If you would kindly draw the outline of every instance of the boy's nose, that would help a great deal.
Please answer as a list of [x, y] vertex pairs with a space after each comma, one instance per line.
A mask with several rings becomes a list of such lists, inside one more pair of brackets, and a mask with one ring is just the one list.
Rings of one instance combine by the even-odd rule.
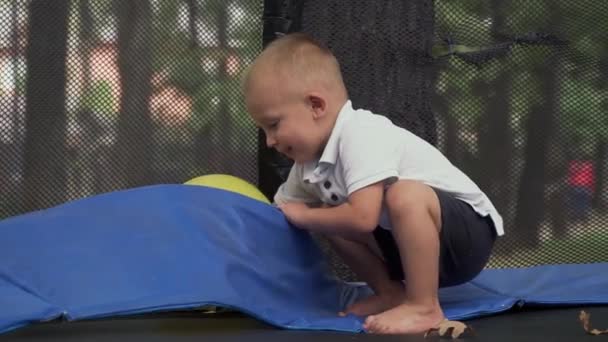
[[275, 146], [276, 144], [277, 143], [275, 138], [270, 135], [266, 134], [266, 141], [267, 147], [271, 148]]

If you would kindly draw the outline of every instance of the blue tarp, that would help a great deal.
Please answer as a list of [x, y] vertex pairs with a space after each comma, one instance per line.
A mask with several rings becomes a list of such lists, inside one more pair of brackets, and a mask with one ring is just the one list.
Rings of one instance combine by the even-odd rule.
[[[289, 225], [279, 210], [271, 206], [228, 191], [198, 186], [176, 185], [157, 185], [99, 195], [48, 209], [0, 221], [0, 333], [32, 323], [60, 318], [72, 320], [181, 309], [191, 309], [206, 305], [216, 305], [238, 310], [276, 326], [291, 329], [329, 330], [361, 332], [361, 320], [355, 317], [337, 317], [336, 313], [346, 304], [370, 292], [365, 286], [340, 282], [331, 276], [321, 252], [308, 234]], [[520, 302], [544, 304], [608, 303], [608, 263], [586, 265], [565, 265], [520, 269], [487, 270], [469, 284], [441, 290], [441, 302], [449, 319], [462, 319], [502, 311]]]

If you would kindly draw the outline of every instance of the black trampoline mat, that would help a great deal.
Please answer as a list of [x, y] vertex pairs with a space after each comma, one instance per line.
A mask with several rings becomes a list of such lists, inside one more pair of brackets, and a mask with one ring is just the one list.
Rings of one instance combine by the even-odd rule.
[[[194, 312], [170, 312], [117, 318], [71, 322], [52, 322], [35, 324], [0, 336], [0, 341], [184, 341], [313, 341], [317, 342], [334, 341], [434, 341], [440, 338], [429, 338], [425, 339], [421, 336], [386, 336], [318, 331], [299, 331], [278, 329], [246, 316], [237, 313], [205, 314]], [[608, 329], [608, 306], [542, 309], [517, 309], [504, 313], [468, 321], [475, 331], [475, 335], [465, 340], [474, 341], [540, 341], [544, 339], [555, 341], [598, 341], [608, 339], [608, 335], [594, 336], [586, 334], [577, 317], [582, 308], [591, 314], [591, 322], [594, 328]]]

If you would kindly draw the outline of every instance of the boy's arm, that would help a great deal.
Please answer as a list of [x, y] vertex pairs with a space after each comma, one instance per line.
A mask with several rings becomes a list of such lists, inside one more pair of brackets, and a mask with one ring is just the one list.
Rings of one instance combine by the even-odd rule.
[[274, 196], [273, 201], [275, 204], [280, 205], [290, 202], [296, 202], [305, 203], [309, 205], [314, 205], [318, 204], [319, 200], [316, 196], [305, 189], [302, 185], [300, 180], [302, 179], [301, 172], [301, 167], [294, 165], [290, 170], [287, 180], [281, 185]]
[[403, 153], [404, 146], [401, 132], [394, 129], [393, 125], [387, 120], [376, 120], [372, 126], [351, 121], [343, 127], [339, 149], [339, 158], [344, 166], [343, 175], [349, 196], [348, 201], [341, 205], [332, 208], [320, 209], [309, 209], [302, 206], [287, 204], [287, 208], [282, 208], [288, 218], [297, 226], [314, 231], [342, 234], [355, 233], [371, 233], [378, 225], [383, 201], [384, 187], [397, 181], [399, 176], [399, 162]]
[[383, 198], [384, 187], [383, 182], [379, 182], [360, 189], [350, 195], [348, 201], [338, 206], [326, 208], [310, 208], [300, 203], [290, 203], [280, 204], [279, 207], [291, 223], [300, 228], [321, 233], [344, 235], [370, 233], [376, 228], [379, 220]]

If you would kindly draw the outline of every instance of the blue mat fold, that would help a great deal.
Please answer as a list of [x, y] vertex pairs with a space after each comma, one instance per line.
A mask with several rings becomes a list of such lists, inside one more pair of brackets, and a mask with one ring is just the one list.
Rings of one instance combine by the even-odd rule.
[[441, 301], [447, 315], [453, 319], [465, 319], [507, 310], [516, 305], [540, 306], [559, 305], [581, 305], [608, 304], [608, 263], [595, 263], [597, 264], [555, 265], [548, 265], [525, 268], [505, 269], [491, 269], [483, 271], [477, 278], [466, 284], [441, 290]]
[[[366, 286], [341, 283], [330, 275], [322, 254], [308, 234], [290, 226], [276, 208], [234, 193], [206, 187], [179, 185], [159, 185], [110, 193], [68, 203], [54, 208], [0, 221], [0, 333], [35, 322], [61, 318], [72, 320], [181, 309], [190, 309], [209, 304], [236, 309], [281, 328], [361, 332], [361, 320], [355, 317], [337, 317], [336, 313], [350, 302], [370, 293]], [[449, 319], [463, 319], [505, 310], [522, 301], [541, 304], [576, 303], [608, 303], [608, 264], [547, 266], [531, 269], [487, 270], [469, 284], [441, 290], [442, 305]]]

